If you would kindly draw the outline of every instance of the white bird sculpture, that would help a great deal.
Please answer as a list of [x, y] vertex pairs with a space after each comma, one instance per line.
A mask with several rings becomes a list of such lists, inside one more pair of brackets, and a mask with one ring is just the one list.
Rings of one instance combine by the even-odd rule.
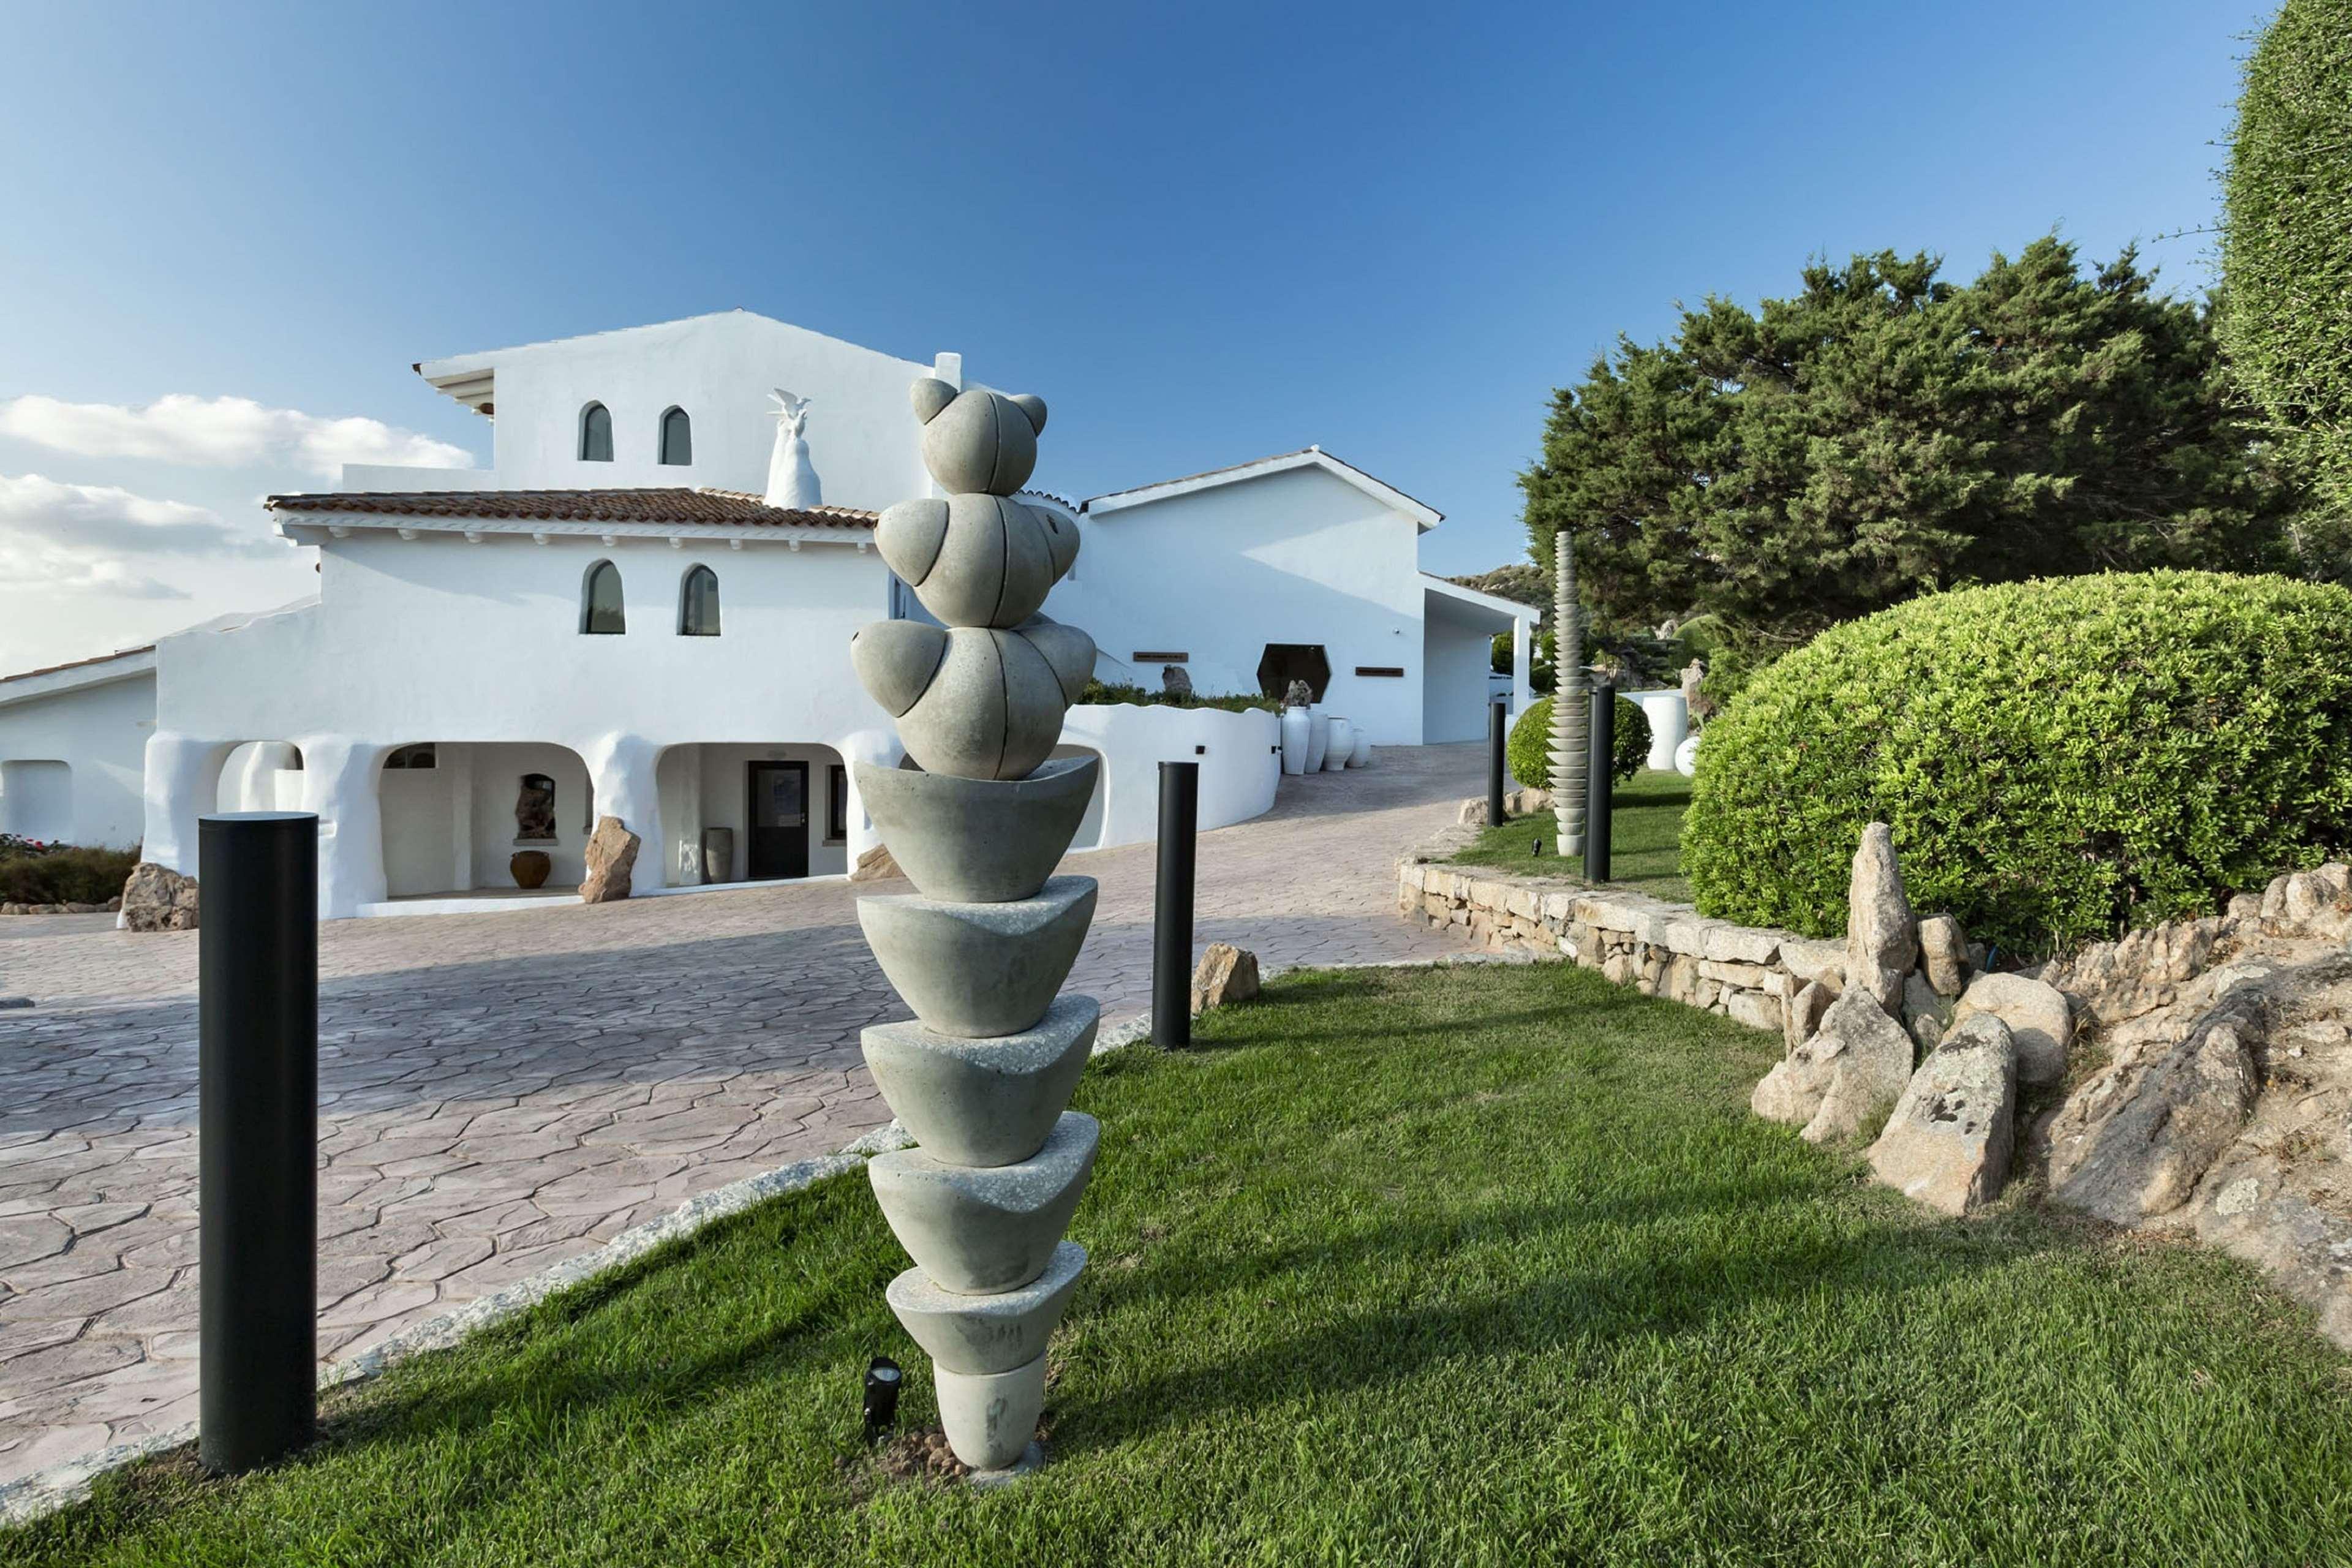
[[822, 506], [821, 482], [812, 464], [805, 431], [811, 401], [777, 387], [772, 391], [777, 426], [764, 498], [766, 506], [795, 510]]

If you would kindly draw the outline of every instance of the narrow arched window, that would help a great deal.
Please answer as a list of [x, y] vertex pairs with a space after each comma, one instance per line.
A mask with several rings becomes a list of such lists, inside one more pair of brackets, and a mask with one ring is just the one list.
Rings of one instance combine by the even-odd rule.
[[721, 630], [719, 589], [715, 573], [706, 565], [697, 564], [689, 569], [683, 579], [680, 600], [679, 632], [682, 636], [718, 637]]
[[623, 585], [618, 569], [609, 561], [599, 561], [590, 567], [584, 580], [581, 627], [583, 634], [620, 635], [625, 632]]
[[664, 465], [680, 466], [690, 465], [692, 461], [691, 428], [689, 416], [682, 408], [672, 407], [662, 416], [659, 430], [659, 462]]
[[609, 411], [600, 403], [592, 402], [582, 411], [580, 433], [579, 454], [582, 461], [610, 462], [614, 460], [612, 422]]

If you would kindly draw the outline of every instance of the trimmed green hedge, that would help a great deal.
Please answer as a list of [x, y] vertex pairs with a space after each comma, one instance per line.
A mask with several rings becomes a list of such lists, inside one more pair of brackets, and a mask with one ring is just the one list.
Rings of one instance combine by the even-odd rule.
[[1705, 734], [1682, 842], [1683, 865], [1703, 913], [1830, 937], [1844, 928], [1851, 859], [1864, 824], [1890, 821], [1914, 908], [1954, 912], [1970, 934], [2037, 954], [2171, 917], [2214, 912], [2231, 892], [2258, 889], [2284, 868], [2314, 865], [2352, 841], [2352, 591], [2279, 578], [2168, 572], [2010, 584], [1927, 597], [1832, 628], [1761, 672]]
[[[1513, 777], [1524, 786], [1549, 789], [1549, 737], [1553, 699], [1547, 697], [1531, 703], [1514, 724], [1506, 741], [1507, 763]], [[1621, 693], [1615, 703], [1615, 720], [1612, 736], [1612, 765], [1614, 780], [1622, 784], [1642, 768], [1652, 742], [1652, 729], [1641, 707]]]
[[138, 860], [138, 851], [60, 846], [35, 853], [0, 854], [0, 902], [47, 903], [105, 903], [121, 893], [124, 884]]
[[1085, 704], [1114, 705], [1128, 704], [1145, 706], [1158, 705], [1185, 708], [1206, 708], [1232, 711], [1265, 710], [1279, 712], [1281, 705], [1278, 700], [1259, 694], [1244, 693], [1194, 696], [1180, 699], [1131, 683], [1107, 683], [1091, 677], [1078, 701]]

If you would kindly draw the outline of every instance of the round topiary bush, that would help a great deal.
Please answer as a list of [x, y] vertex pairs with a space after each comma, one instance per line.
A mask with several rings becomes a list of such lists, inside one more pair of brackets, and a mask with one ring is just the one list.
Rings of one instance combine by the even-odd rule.
[[1681, 843], [1682, 864], [1703, 913], [1827, 937], [1843, 931], [1851, 859], [1867, 822], [1889, 821], [1914, 908], [1955, 913], [1970, 934], [2036, 955], [2170, 917], [2212, 912], [2231, 891], [2259, 889], [2281, 868], [2315, 864], [2352, 839], [2352, 591], [2280, 578], [2168, 572], [2008, 584], [1925, 597], [1833, 628], [1760, 672], [1705, 735]]
[[[1548, 752], [1553, 699], [1547, 697], [1531, 703], [1511, 728], [1505, 743], [1508, 771], [1522, 785], [1549, 789], [1551, 785]], [[1616, 700], [1612, 743], [1612, 766], [1614, 780], [1622, 784], [1642, 768], [1652, 742], [1651, 726], [1640, 706], [1621, 694]]]

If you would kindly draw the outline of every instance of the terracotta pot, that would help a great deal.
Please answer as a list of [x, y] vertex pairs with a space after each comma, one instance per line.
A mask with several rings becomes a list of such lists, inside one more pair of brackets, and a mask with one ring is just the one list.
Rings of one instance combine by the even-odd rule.
[[509, 860], [509, 869], [517, 887], [525, 889], [537, 889], [547, 881], [551, 871], [551, 859], [546, 853], [535, 850], [523, 850], [514, 854]]

